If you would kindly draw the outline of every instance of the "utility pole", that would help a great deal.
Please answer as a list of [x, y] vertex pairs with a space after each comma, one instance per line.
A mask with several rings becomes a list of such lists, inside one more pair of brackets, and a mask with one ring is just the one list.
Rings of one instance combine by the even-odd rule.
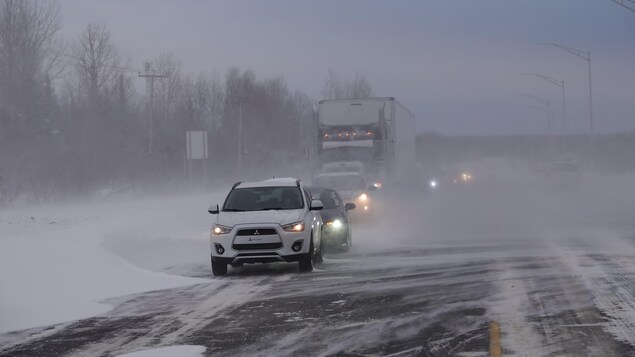
[[155, 78], [166, 78], [169, 76], [160, 74], [156, 74], [152, 66], [151, 62], [144, 62], [144, 73], [139, 72], [137, 77], [146, 78], [146, 90], [148, 91], [149, 101], [149, 110], [150, 114], [149, 121], [149, 131], [148, 154], [151, 159], [152, 158], [153, 152], [153, 139], [154, 117], [154, 82]]

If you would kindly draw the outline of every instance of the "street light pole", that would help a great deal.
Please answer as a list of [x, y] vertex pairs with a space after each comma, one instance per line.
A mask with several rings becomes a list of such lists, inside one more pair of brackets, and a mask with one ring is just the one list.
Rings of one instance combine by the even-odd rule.
[[568, 52], [588, 62], [588, 72], [589, 94], [589, 123], [590, 145], [591, 165], [594, 165], [595, 159], [595, 136], [593, 114], [592, 86], [591, 65], [591, 55], [590, 51], [583, 51], [570, 47], [554, 43], [539, 43], [539, 45], [550, 46], [556, 47]]
[[525, 75], [531, 76], [535, 76], [543, 79], [561, 88], [562, 90], [562, 116], [563, 130], [563, 134], [566, 135], [567, 133], [566, 113], [565, 96], [565, 84], [564, 80], [559, 80], [543, 75], [535, 73], [522, 73]]
[[[547, 122], [548, 126], [548, 155], [553, 156], [553, 138], [552, 121], [551, 104], [550, 100], [532, 95], [523, 93], [516, 94], [527, 97], [546, 106]], [[546, 110], [543, 108], [531, 106], [529, 107], [542, 110]]]
[[550, 100], [532, 95], [523, 93], [519, 93], [516, 95], [519, 95], [527, 97], [535, 101], [539, 102], [547, 107], [549, 115], [549, 119], [550, 117], [551, 119]]

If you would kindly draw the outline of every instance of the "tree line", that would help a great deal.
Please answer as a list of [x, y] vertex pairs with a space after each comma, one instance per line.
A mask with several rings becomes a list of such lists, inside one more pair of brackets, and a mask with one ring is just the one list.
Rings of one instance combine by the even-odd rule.
[[[231, 68], [222, 75], [214, 70], [196, 75], [184, 73], [180, 59], [173, 53], [162, 53], [148, 61], [146, 68], [136, 69], [130, 58], [120, 52], [104, 24], [90, 23], [70, 42], [64, 43], [61, 38], [60, 3], [55, 0], [0, 0], [0, 205], [10, 203], [22, 196], [39, 200], [60, 198], [70, 194], [90, 195], [102, 189], [129, 189], [154, 183], [169, 184], [184, 179], [185, 131], [206, 130], [209, 137], [211, 174], [220, 177], [238, 174], [236, 164], [239, 154], [245, 167], [255, 168], [302, 160], [308, 125], [312, 121], [314, 100], [299, 90], [290, 90], [282, 75], [260, 79], [252, 69]], [[351, 81], [340, 80], [334, 71], [329, 71], [321, 92], [325, 98], [357, 98], [371, 96], [371, 85], [361, 74]], [[145, 82], [153, 88], [137, 89], [146, 70], [158, 76]]]

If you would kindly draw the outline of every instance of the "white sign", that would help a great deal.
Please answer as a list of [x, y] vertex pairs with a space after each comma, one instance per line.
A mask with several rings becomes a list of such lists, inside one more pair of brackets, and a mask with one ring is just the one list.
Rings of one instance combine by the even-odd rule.
[[207, 131], [187, 131], [186, 134], [186, 141], [187, 159], [191, 160], [200, 159], [208, 159]]

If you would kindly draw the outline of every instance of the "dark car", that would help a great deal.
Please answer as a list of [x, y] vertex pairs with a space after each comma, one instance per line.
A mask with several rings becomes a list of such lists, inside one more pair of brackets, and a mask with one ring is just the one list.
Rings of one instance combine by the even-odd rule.
[[320, 212], [323, 222], [322, 240], [325, 246], [343, 251], [348, 251], [352, 243], [352, 237], [351, 220], [348, 212], [357, 206], [353, 203], [344, 203], [339, 193], [334, 189], [322, 187], [308, 187], [313, 199], [321, 200], [323, 204], [323, 208]]

